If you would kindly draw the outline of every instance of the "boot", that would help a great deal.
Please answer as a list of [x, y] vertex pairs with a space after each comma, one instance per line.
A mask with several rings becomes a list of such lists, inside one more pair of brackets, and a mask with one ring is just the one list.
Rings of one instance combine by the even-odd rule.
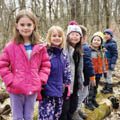
[[92, 102], [93, 101], [87, 101], [87, 103], [85, 103], [85, 107], [88, 109], [93, 111], [95, 108], [95, 107]]
[[83, 120], [79, 115], [78, 111], [75, 111], [72, 117], [72, 120]]
[[87, 116], [88, 117], [86, 113], [80, 110], [78, 110], [78, 112], [81, 118], [85, 120], [86, 118], [87, 120]]
[[107, 88], [108, 83], [105, 83], [105, 84], [102, 90], [101, 89], [101, 93], [105, 93], [104, 92]]
[[113, 88], [112, 84], [108, 84], [107, 87], [106, 91], [105, 89], [103, 93], [106, 94], [112, 94], [113, 92]]
[[99, 105], [96, 100], [93, 100], [92, 102], [93, 104], [96, 108], [100, 106]]

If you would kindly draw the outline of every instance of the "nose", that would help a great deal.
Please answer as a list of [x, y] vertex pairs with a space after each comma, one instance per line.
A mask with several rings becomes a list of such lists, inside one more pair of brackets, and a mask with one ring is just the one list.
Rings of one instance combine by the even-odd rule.
[[26, 25], [25, 24], [24, 29], [28, 29], [28, 26]]

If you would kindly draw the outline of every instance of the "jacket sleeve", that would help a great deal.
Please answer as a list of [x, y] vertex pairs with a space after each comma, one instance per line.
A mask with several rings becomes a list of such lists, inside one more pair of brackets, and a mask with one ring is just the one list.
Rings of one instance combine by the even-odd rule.
[[41, 60], [42, 58], [41, 63], [39, 74], [39, 75], [42, 81], [42, 84], [46, 84], [48, 79], [48, 77], [50, 73], [50, 68], [51, 66], [48, 54], [46, 49], [44, 46], [42, 56]]
[[112, 58], [111, 59], [110, 64], [116, 64], [117, 58], [118, 58], [118, 54], [117, 45], [115, 41], [111, 46], [111, 54]]
[[65, 85], [69, 85], [71, 82], [71, 76], [70, 63], [68, 58], [66, 54], [65, 59], [65, 65], [63, 78], [63, 82]]
[[83, 59], [84, 63], [83, 61], [84, 65], [82, 66], [84, 66], [83, 70], [86, 77], [89, 77], [87, 78], [94, 76], [95, 72], [94, 74], [94, 70], [91, 57], [91, 49], [88, 47], [83, 47], [83, 53], [84, 51]]
[[12, 83], [13, 79], [13, 73], [10, 71], [12, 71], [11, 68], [11, 63], [10, 65], [11, 61], [10, 63], [10, 58], [8, 53], [6, 49], [5, 48], [0, 56], [0, 77], [1, 75], [3, 82], [4, 80], [5, 85], [8, 86]]

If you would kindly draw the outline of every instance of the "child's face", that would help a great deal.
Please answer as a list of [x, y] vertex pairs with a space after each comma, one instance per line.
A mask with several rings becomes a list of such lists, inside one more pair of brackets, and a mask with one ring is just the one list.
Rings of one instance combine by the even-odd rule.
[[76, 32], [71, 32], [69, 35], [69, 42], [70, 42], [72, 46], [75, 46], [79, 41], [80, 43], [80, 38], [81, 38], [80, 34]]
[[63, 39], [61, 34], [60, 36], [60, 32], [59, 34], [57, 30], [54, 30], [51, 35], [51, 45], [55, 47], [60, 47], [60, 44], [61, 46]]
[[25, 40], [29, 39], [29, 38], [31, 35], [35, 27], [33, 21], [31, 20], [27, 17], [22, 17], [22, 19], [21, 17], [16, 25], [16, 28], [24, 39]]
[[104, 36], [104, 38], [106, 41], [111, 39], [111, 35], [107, 33], [105, 33]]
[[101, 44], [101, 38], [99, 36], [95, 36], [92, 41], [91, 45], [96, 48], [99, 48]]

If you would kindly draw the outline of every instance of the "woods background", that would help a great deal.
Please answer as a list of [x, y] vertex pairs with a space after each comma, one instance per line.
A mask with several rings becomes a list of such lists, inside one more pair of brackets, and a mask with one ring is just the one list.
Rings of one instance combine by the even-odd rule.
[[89, 36], [95, 32], [100, 30], [102, 31], [106, 28], [112, 28], [113, 32], [115, 32], [117, 36], [119, 36], [120, 28], [120, 0], [0, 0], [0, 48], [1, 50], [7, 41], [11, 38], [12, 34], [13, 27], [15, 22], [15, 18], [18, 11], [18, 10], [23, 9], [31, 9], [35, 13], [38, 18], [39, 22], [39, 30], [43, 39], [46, 35], [46, 33], [48, 29], [51, 25], [57, 25], [61, 26], [65, 31], [69, 20], [76, 20], [78, 23], [83, 25], [87, 27], [88, 29], [88, 36]]

